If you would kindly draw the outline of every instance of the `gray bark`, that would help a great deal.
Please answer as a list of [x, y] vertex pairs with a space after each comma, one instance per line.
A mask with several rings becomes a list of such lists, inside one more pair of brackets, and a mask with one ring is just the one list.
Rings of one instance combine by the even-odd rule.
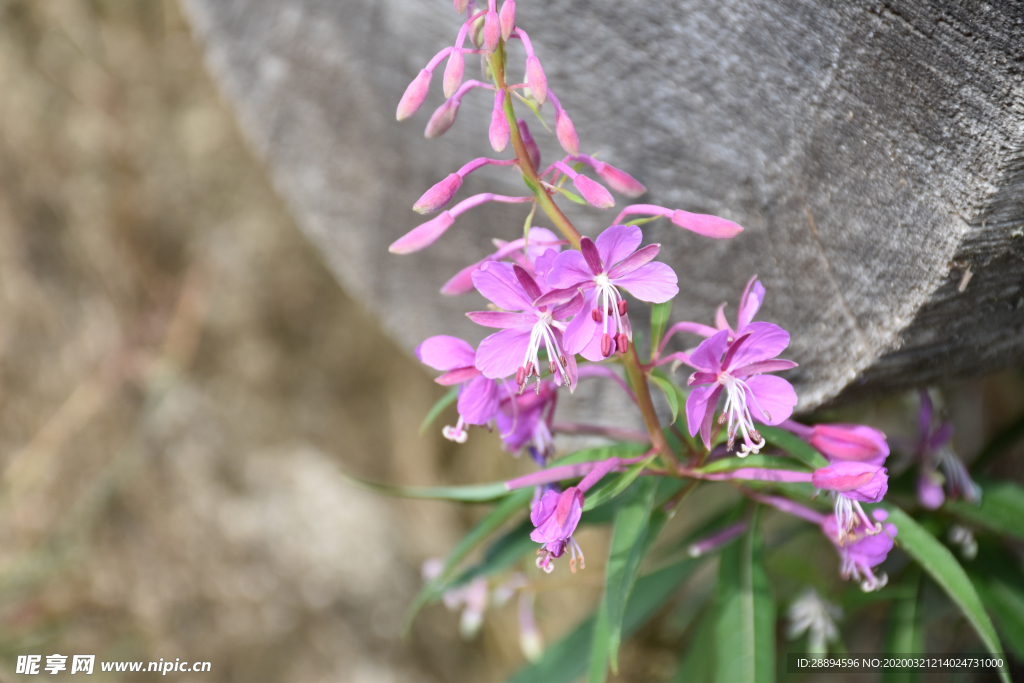
[[[779, 323], [793, 334], [786, 356], [801, 363], [790, 375], [806, 409], [839, 396], [975, 373], [1017, 361], [1024, 350], [1024, 5], [1013, 0], [924, 2], [916, 0], [828, 2], [824, 0], [594, 0], [519, 1], [517, 20], [531, 35], [552, 86], [576, 124], [584, 151], [601, 151], [605, 159], [638, 177], [651, 190], [643, 201], [733, 218], [747, 230], [727, 243], [707, 240], [660, 221], [644, 229], [679, 273], [681, 290], [672, 318], [709, 322], [718, 303], [735, 301], [749, 275], [759, 274], [769, 293], [759, 318]], [[377, 313], [389, 333], [408, 349], [430, 334], [453, 333], [475, 342], [487, 333], [462, 316], [485, 303], [476, 295], [453, 301], [434, 294], [451, 273], [487, 253], [491, 236], [515, 237], [525, 216], [522, 207], [482, 209], [463, 217], [431, 250], [407, 257], [389, 255], [387, 245], [423, 220], [409, 209], [422, 192], [470, 158], [490, 153], [486, 138], [490, 96], [467, 96], [455, 127], [440, 141], [420, 136], [429, 114], [442, 100], [438, 69], [431, 97], [415, 119], [397, 124], [393, 113], [404, 88], [429, 58], [453, 39], [459, 21], [446, 0], [183, 0], [213, 72], [237, 110], [244, 129], [306, 234], [317, 245], [343, 285]], [[463, 191], [517, 191], [513, 173], [481, 172]], [[613, 213], [571, 211], [584, 233], [594, 235], [613, 218]], [[554, 138], [535, 131], [548, 161], [559, 155]]]

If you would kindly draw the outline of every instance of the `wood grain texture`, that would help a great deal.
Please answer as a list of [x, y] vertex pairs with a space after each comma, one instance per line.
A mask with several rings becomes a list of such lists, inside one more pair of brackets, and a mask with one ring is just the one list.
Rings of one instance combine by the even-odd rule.
[[[760, 318], [778, 322], [793, 334], [788, 356], [801, 364], [791, 375], [806, 409], [835, 398], [979, 372], [1020, 360], [1024, 344], [1024, 5], [1013, 0], [975, 1], [682, 0], [518, 1], [518, 23], [529, 31], [552, 86], [577, 125], [584, 151], [598, 152], [648, 185], [647, 202], [725, 216], [746, 226], [746, 233], [728, 243], [705, 240], [660, 221], [644, 230], [680, 275], [682, 292], [672, 318], [709, 322], [718, 303], [735, 300], [749, 275], [759, 273], [769, 292]], [[459, 21], [446, 0], [183, 0], [211, 67], [281, 193], [342, 284], [379, 315], [388, 331], [408, 350], [431, 333], [454, 333], [476, 342], [486, 334], [462, 316], [485, 303], [476, 294], [454, 301], [434, 294], [451, 273], [487, 252], [490, 236], [512, 237], [522, 228], [523, 207], [482, 209], [465, 216], [430, 250], [407, 258], [389, 255], [386, 245], [423, 220], [409, 208], [425, 189], [471, 158], [489, 153], [486, 135], [490, 97], [467, 95], [454, 128], [441, 141], [421, 138], [428, 114], [441, 102], [439, 69], [429, 101], [412, 121], [394, 122], [394, 109], [405, 87], [426, 61], [453, 38]], [[470, 180], [460, 196], [484, 189], [517, 192], [514, 176], [494, 169]], [[571, 214], [585, 233], [595, 235], [614, 215], [582, 209]], [[535, 131], [547, 160], [558, 154], [552, 136]], [[960, 292], [965, 270], [973, 275]]]

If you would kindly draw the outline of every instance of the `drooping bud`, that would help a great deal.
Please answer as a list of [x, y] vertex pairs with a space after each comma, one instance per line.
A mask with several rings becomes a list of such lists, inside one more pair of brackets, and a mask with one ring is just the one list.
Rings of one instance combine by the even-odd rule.
[[678, 226], [707, 237], [718, 239], [726, 239], [731, 238], [743, 231], [742, 227], [731, 221], [716, 216], [690, 213], [682, 210], [677, 210], [671, 216], [672, 222]]
[[565, 151], [574, 156], [579, 154], [579, 139], [574, 126], [572, 122], [563, 109], [559, 109], [556, 119], [556, 134], [561, 145]]
[[626, 353], [628, 350], [629, 341], [628, 336], [624, 333], [619, 333], [616, 337], [616, 350], [621, 353]]
[[431, 71], [423, 68], [408, 86], [399, 103], [396, 114], [397, 120], [401, 121], [411, 116], [416, 112], [426, 99], [428, 93], [432, 75]]
[[470, 38], [474, 46], [478, 49], [483, 47], [484, 43], [485, 27], [486, 25], [485, 18], [482, 16], [475, 20], [469, 31]]
[[607, 357], [611, 355], [613, 350], [613, 340], [609, 334], [606, 333], [602, 335], [601, 346], [601, 351], [603, 356]]
[[454, 49], [450, 55], [446, 67], [443, 80], [443, 90], [446, 97], [450, 97], [455, 94], [462, 82], [464, 73], [465, 63], [464, 56], [462, 50]]
[[491, 10], [486, 13], [484, 23], [484, 42], [483, 49], [488, 53], [492, 53], [497, 49], [501, 36], [501, 29], [500, 20], [496, 11]]
[[625, 299], [621, 299], [618, 303], [618, 311], [620, 316], [626, 315], [627, 309], [627, 303]]
[[389, 252], [397, 254], [408, 254], [421, 250], [436, 241], [454, 222], [454, 216], [448, 211], [444, 211], [436, 217], [414, 229], [390, 245]]
[[515, 26], [515, 0], [505, 0], [500, 11], [500, 20], [501, 36], [503, 40], [507, 41], [511, 33]]
[[603, 317], [600, 308], [594, 308], [591, 312], [592, 319], [598, 323], [602, 322]]
[[581, 174], [577, 174], [573, 179], [573, 184], [587, 202], [593, 206], [600, 209], [607, 209], [613, 207], [615, 203], [614, 199], [607, 189], [595, 181]]
[[495, 100], [489, 132], [489, 140], [494, 150], [498, 152], [503, 152], [506, 148], [510, 140], [510, 128], [504, 110], [505, 93], [504, 90], [496, 90], [495, 95]]
[[437, 109], [431, 117], [426, 127], [424, 135], [428, 138], [434, 138], [439, 137], [445, 133], [453, 124], [456, 118], [461, 101], [453, 98], [450, 98]]
[[462, 177], [456, 173], [452, 173], [443, 180], [431, 187], [416, 203], [413, 207], [414, 211], [423, 214], [432, 213], [439, 210], [448, 204], [463, 182]]
[[631, 198], [635, 198], [644, 194], [648, 190], [645, 186], [627, 173], [604, 162], [597, 162], [594, 166], [595, 172], [614, 190], [619, 193]]
[[524, 119], [519, 119], [517, 123], [530, 161], [535, 169], [539, 168], [541, 160], [541, 154], [538, 146], [532, 136]]
[[535, 55], [527, 58], [526, 63], [526, 80], [532, 94], [538, 103], [542, 104], [546, 101], [547, 95], [547, 79], [539, 60]]
[[455, 10], [459, 15], [465, 12], [468, 6], [468, 0], [454, 0], [454, 6]]

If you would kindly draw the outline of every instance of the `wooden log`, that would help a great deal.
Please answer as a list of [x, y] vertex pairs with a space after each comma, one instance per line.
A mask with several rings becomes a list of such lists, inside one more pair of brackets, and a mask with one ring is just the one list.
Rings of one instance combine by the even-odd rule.
[[[949, 1], [701, 0], [520, 0], [517, 22], [530, 32], [550, 82], [577, 126], [584, 148], [637, 176], [650, 190], [644, 201], [727, 217], [747, 227], [734, 241], [716, 242], [688, 234], [662, 221], [644, 229], [680, 275], [682, 293], [672, 318], [709, 322], [718, 303], [735, 301], [746, 279], [757, 272], [769, 291], [762, 315], [792, 332], [788, 356], [802, 365], [790, 374], [807, 409], [845, 394], [907, 386], [985, 371], [1020, 360], [1024, 344], [1024, 4], [1011, 0]], [[452, 301], [434, 294], [452, 272], [487, 253], [491, 236], [515, 237], [524, 219], [523, 207], [484, 209], [463, 217], [432, 249], [407, 258], [388, 254], [387, 244], [423, 220], [409, 208], [423, 191], [469, 158], [490, 153], [486, 138], [490, 96], [467, 97], [455, 125], [443, 141], [422, 139], [422, 126], [441, 100], [439, 69], [427, 106], [412, 120], [397, 124], [393, 112], [406, 85], [433, 54], [452, 41], [459, 19], [445, 0], [182, 0], [216, 77], [302, 229], [319, 248], [344, 286], [378, 314], [388, 332], [410, 349], [426, 336], [447, 331], [477, 341], [485, 334], [462, 317], [484, 303], [477, 295]], [[518, 191], [511, 172], [475, 177], [463, 191]], [[608, 225], [614, 214], [583, 210], [573, 214], [588, 235]], [[559, 155], [552, 137], [536, 133], [548, 160]]]

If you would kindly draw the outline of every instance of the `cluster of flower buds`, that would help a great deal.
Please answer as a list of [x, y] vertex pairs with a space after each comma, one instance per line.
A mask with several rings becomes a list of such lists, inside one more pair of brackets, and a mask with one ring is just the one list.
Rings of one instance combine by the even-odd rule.
[[[577, 130], [549, 83], [529, 36], [516, 23], [515, 2], [455, 0], [456, 11], [466, 14], [454, 43], [437, 53], [412, 81], [398, 105], [397, 118], [411, 117], [425, 101], [434, 70], [447, 58], [443, 82], [445, 101], [428, 120], [426, 137], [437, 137], [452, 128], [462, 97], [472, 90], [489, 90], [495, 95], [487, 133], [492, 148], [499, 154], [512, 149], [514, 157], [473, 159], [431, 187], [412, 207], [421, 214], [438, 214], [391, 244], [390, 252], [410, 254], [437, 242], [464, 212], [488, 202], [530, 205], [524, 237], [494, 241], [495, 252], [459, 270], [441, 289], [446, 296], [477, 292], [490, 302], [488, 309], [467, 312], [471, 321], [494, 331], [476, 345], [446, 334], [426, 339], [416, 350], [419, 360], [443, 373], [436, 382], [458, 388], [458, 421], [442, 430], [447, 439], [464, 443], [471, 425], [496, 427], [505, 448], [515, 454], [527, 449], [541, 470], [506, 485], [536, 487], [531, 513], [533, 540], [541, 544], [537, 566], [550, 573], [554, 560], [568, 553], [572, 571], [584, 566], [583, 552], [573, 536], [583, 514], [584, 494], [602, 478], [644, 458], [553, 466], [556, 404], [563, 388], [573, 393], [581, 377], [609, 378], [624, 388], [645, 421], [651, 457], [662, 456], [661, 475], [732, 482], [749, 497], [817, 524], [839, 551], [842, 575], [859, 580], [867, 591], [884, 585], [885, 577], [874, 572], [892, 547], [896, 530], [881, 510], [865, 511], [863, 504], [879, 502], [886, 493], [888, 448], [884, 434], [862, 425], [801, 425], [789, 419], [798, 400], [792, 384], [775, 374], [797, 365], [778, 357], [789, 345], [790, 335], [776, 324], [754, 320], [765, 298], [765, 286], [753, 276], [742, 293], [734, 325], [726, 317], [724, 303], [710, 324], [683, 321], [668, 328], [645, 366], [638, 361], [626, 297], [656, 306], [671, 301], [680, 291], [676, 272], [657, 260], [660, 244], [646, 244], [639, 224], [663, 217], [685, 230], [712, 239], [732, 239], [743, 230], [728, 219], [649, 204], [628, 205], [595, 239], [579, 234], [554, 202], [563, 197], [604, 211], [616, 205], [613, 193], [634, 199], [647, 189], [631, 175], [581, 151]], [[667, 444], [650, 396], [647, 378], [665, 364], [691, 366], [684, 414], [691, 438], [699, 435], [704, 449], [689, 466], [681, 465]], [[814, 472], [761, 466], [706, 473], [692, 466], [720, 456], [758, 454], [769, 444], [758, 425], [777, 425], [804, 439], [829, 460]], [[521, 197], [480, 193], [451, 205], [468, 175], [485, 166], [515, 168], [528, 189]], [[548, 102], [553, 110], [555, 136], [567, 155], [542, 169], [540, 151], [525, 122], [515, 116], [513, 95], [539, 113]], [[829, 515], [755, 488], [753, 484], [803, 483], [831, 493], [835, 507]], [[506, 48], [514, 40], [525, 49], [524, 83], [507, 81]], [[745, 532], [744, 522], [691, 546], [699, 556]], [[465, 80], [465, 54], [480, 54], [486, 81]], [[669, 341], [681, 333], [702, 338], [695, 348], [667, 353]], [[950, 469], [935, 454], [942, 432], [928, 435], [927, 467]], [[614, 429], [597, 425], [575, 425], [580, 432], [615, 437]], [[562, 234], [532, 224], [538, 207]], [[481, 601], [469, 586], [464, 601], [476, 605]], [[609, 365], [624, 369], [629, 385]]]

